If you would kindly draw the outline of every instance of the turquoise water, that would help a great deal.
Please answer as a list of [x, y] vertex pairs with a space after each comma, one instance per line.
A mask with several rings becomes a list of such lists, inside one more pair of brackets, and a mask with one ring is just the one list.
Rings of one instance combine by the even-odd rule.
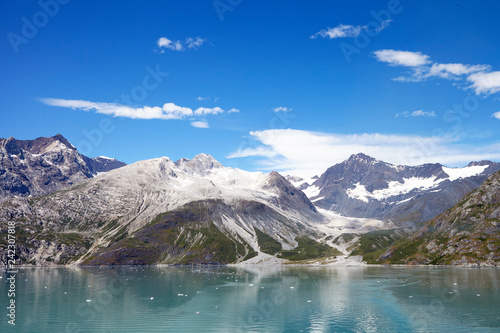
[[47, 268], [21, 269], [16, 278], [16, 326], [8, 325], [7, 308], [9, 304], [7, 274], [1, 272], [0, 289], [3, 311], [0, 332], [251, 332], [500, 332], [500, 271], [496, 269], [425, 268], [387, 267], [332, 267], [242, 268], [224, 267], [122, 267], [118, 268]]

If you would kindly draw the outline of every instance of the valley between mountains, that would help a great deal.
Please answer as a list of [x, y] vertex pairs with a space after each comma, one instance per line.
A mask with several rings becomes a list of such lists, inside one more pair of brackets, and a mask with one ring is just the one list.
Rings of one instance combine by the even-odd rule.
[[81, 154], [62, 135], [32, 140], [0, 139], [0, 262], [5, 266], [9, 258], [8, 245], [8, 225], [15, 223], [15, 259], [22, 265], [141, 265], [164, 264], [328, 264], [363, 262], [377, 264], [415, 264], [480, 265], [497, 266], [500, 260], [500, 163], [489, 161], [472, 162], [463, 168], [449, 168], [439, 164], [428, 164], [417, 166], [392, 165], [361, 153], [331, 167], [317, 177], [306, 179], [278, 173], [249, 172], [224, 166], [208, 154], [200, 154], [191, 159], [173, 161], [166, 157], [136, 162], [129, 165], [108, 157], [90, 158]]

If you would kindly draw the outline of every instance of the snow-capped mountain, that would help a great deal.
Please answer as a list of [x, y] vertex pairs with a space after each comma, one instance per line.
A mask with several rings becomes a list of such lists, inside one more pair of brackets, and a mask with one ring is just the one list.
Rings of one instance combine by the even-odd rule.
[[[219, 249], [215, 249], [216, 256], [204, 255], [207, 239], [232, 244], [234, 257], [228, 262], [236, 262], [258, 254], [270, 243], [284, 250], [289, 250], [297, 246], [296, 238], [301, 235], [324, 236], [315, 225], [321, 225], [328, 230], [328, 218], [319, 212], [306, 196], [278, 173], [248, 172], [223, 166], [209, 155], [201, 154], [190, 160], [184, 159], [174, 162], [166, 157], [137, 162], [96, 176], [68, 189], [30, 200], [17, 198], [6, 201], [0, 208], [0, 221], [5, 223], [10, 217], [16, 219], [23, 229], [35, 235], [52, 234], [58, 241], [50, 241], [51, 247], [38, 238], [24, 253], [26, 261], [40, 262], [47, 258], [56, 257], [66, 240], [61, 236], [76, 232], [79, 246], [74, 251], [82, 256], [79, 262], [90, 264], [147, 263], [153, 257], [155, 263], [180, 263], [191, 258], [189, 262], [224, 263]], [[140, 241], [141, 246], [146, 248], [142, 254], [130, 249], [129, 242]], [[94, 238], [89, 248], [82, 247], [90, 234]], [[176, 246], [175, 239], [184, 239], [183, 245]], [[172, 245], [169, 236], [176, 235]], [[164, 232], [166, 238], [156, 239]], [[193, 260], [193, 253], [198, 253]]]
[[17, 140], [11, 137], [7, 139], [0, 139], [0, 200], [11, 197], [20, 196], [35, 196], [49, 193], [72, 186], [101, 172], [105, 172], [125, 165], [125, 163], [113, 159], [101, 157], [95, 158], [89, 158], [79, 153], [76, 148], [61, 135], [50, 137], [41, 137], [34, 140]]
[[492, 174], [500, 169], [500, 163], [488, 161], [473, 162], [463, 168], [449, 168], [439, 164], [427, 164], [416, 166], [395, 165], [381, 161], [363, 154], [352, 155], [348, 160], [330, 167], [318, 178], [308, 181], [301, 179], [291, 179], [295, 186], [303, 190], [317, 207], [332, 211], [344, 216], [373, 218], [392, 221], [396, 223], [409, 223], [426, 221], [445, 211], [454, 205], [469, 192], [477, 188]]

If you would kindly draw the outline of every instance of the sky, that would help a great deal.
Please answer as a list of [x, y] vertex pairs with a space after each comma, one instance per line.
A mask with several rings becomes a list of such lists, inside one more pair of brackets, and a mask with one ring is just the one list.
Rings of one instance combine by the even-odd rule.
[[2, 21], [0, 27], [0, 137], [25, 139], [62, 134], [85, 155], [114, 157], [127, 163], [164, 156], [176, 160], [182, 157], [191, 158], [200, 153], [210, 154], [225, 165], [251, 171], [276, 171], [303, 176], [319, 175], [329, 167], [361, 152], [390, 163], [410, 165], [438, 163], [458, 168], [476, 160], [500, 160], [500, 3], [496, 1], [292, 1], [231, 0], [111, 1], [42, 0], [38, 1], [1, 1]]

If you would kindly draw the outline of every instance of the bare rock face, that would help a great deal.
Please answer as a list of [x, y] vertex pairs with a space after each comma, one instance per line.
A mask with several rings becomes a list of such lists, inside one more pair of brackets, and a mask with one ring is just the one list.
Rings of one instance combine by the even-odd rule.
[[468, 194], [455, 206], [427, 223], [413, 235], [397, 242], [377, 259], [379, 263], [418, 264], [441, 264], [479, 266], [483, 265], [490, 266], [496, 266], [500, 264], [500, 171], [491, 176], [477, 189]]
[[89, 158], [79, 153], [75, 147], [61, 135], [50, 137], [41, 137], [34, 140], [17, 140], [11, 137], [7, 139], [0, 139], [0, 201], [14, 197], [24, 197], [41, 195], [67, 188], [84, 180], [91, 178], [97, 173], [111, 170], [125, 165], [125, 163], [110, 158]]

